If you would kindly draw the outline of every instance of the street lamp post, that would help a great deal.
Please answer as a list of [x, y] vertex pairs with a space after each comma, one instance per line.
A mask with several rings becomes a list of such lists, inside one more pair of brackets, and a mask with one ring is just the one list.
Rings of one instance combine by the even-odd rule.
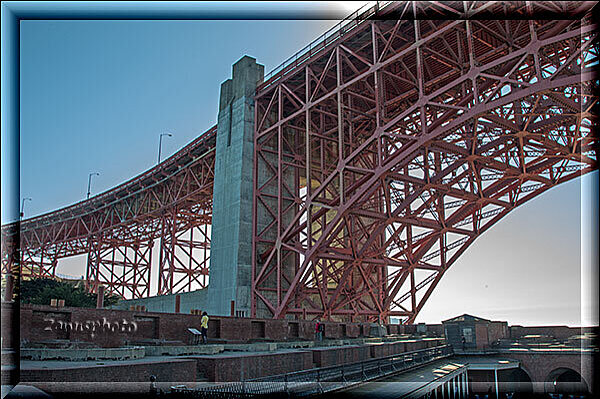
[[160, 163], [161, 157], [162, 138], [163, 136], [167, 136], [172, 137], [172, 134], [168, 133], [161, 133], [159, 137], [159, 142], [158, 159], [158, 163]]
[[24, 215], [24, 205], [26, 200], [31, 201], [32, 201], [32, 198], [28, 197], [24, 197], [22, 200], [22, 201], [20, 216], [22, 219]]
[[91, 192], [91, 179], [93, 175], [99, 176], [100, 174], [97, 172], [93, 172], [89, 174], [88, 181], [87, 198], [88, 199], [89, 199]]

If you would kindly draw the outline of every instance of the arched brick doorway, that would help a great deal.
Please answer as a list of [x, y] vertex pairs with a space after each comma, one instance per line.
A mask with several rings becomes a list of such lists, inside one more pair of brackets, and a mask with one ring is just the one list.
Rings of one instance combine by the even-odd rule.
[[499, 387], [500, 392], [505, 393], [513, 393], [512, 399], [522, 398], [526, 398], [530, 397], [533, 391], [533, 386], [531, 377], [526, 371], [519, 367], [514, 369], [502, 370], [498, 371]]
[[552, 370], [545, 379], [545, 393], [552, 393], [575, 394], [585, 394], [589, 393], [588, 385], [586, 382], [578, 372], [570, 368], [564, 367], [563, 367]]

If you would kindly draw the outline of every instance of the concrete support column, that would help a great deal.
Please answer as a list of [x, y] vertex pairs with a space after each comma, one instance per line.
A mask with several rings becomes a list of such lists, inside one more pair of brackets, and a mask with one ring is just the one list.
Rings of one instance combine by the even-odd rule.
[[214, 176], [211, 242], [210, 279], [208, 290], [209, 301], [208, 312], [214, 315], [230, 316], [231, 310], [230, 304], [235, 300], [235, 310], [250, 317], [250, 309], [252, 253], [253, 171], [254, 141], [254, 93], [257, 86], [264, 78], [264, 66], [257, 64], [255, 59], [245, 55], [233, 65], [232, 79], [228, 79], [221, 86], [217, 131]]

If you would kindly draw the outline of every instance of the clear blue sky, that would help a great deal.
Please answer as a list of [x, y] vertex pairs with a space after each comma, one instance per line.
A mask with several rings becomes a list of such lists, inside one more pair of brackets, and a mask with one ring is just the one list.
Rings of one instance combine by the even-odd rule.
[[[34, 199], [25, 204], [26, 218], [66, 206], [85, 198], [89, 172], [99, 172], [92, 182], [92, 194], [107, 190], [145, 171], [156, 163], [159, 133], [168, 131], [174, 135], [163, 139], [163, 157], [169, 156], [213, 125], [216, 120], [220, 84], [230, 76], [232, 64], [246, 54], [254, 57], [269, 71], [338, 21], [25, 21], [21, 23], [21, 99], [20, 172], [21, 196]], [[488, 318], [508, 320], [511, 324], [597, 324], [597, 320], [582, 319], [582, 280], [589, 282], [591, 276], [582, 267], [581, 244], [589, 234], [581, 224], [582, 190], [587, 198], [591, 187], [597, 198], [598, 173], [556, 188], [512, 213], [478, 240], [447, 273], [416, 321], [437, 322], [464, 312]], [[60, 264], [59, 271], [71, 275], [84, 275], [85, 259], [80, 257]], [[594, 212], [597, 221], [597, 203], [587, 207]], [[584, 222], [593, 217], [584, 211]], [[592, 287], [593, 297], [597, 299], [597, 287]], [[357, 6], [347, 4], [338, 6], [350, 9]]]

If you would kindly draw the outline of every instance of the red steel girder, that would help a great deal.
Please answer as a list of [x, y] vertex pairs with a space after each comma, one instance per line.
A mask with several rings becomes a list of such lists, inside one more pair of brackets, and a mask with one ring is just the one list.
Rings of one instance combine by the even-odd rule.
[[[258, 88], [256, 98], [252, 314], [276, 318], [304, 314], [342, 320], [384, 320], [391, 316], [402, 316], [405, 322], [413, 322], [442, 276], [475, 239], [514, 208], [554, 186], [596, 169], [598, 43], [590, 11], [595, 2], [429, 3], [409, 2], [380, 9], [381, 19], [358, 22], [285, 69]], [[431, 18], [438, 13], [455, 16], [451, 19]], [[573, 17], [569, 20], [546, 17], [559, 14]], [[395, 19], [391, 15], [414, 17]]]
[[179, 212], [175, 209], [163, 218], [160, 245], [160, 258], [159, 262], [160, 268], [158, 294], [187, 292], [208, 286], [208, 282], [210, 255], [210, 235], [209, 228], [212, 224], [212, 205], [208, 209], [204, 208], [195, 209], [191, 212]]
[[[212, 195], [216, 130], [215, 126], [178, 152], [147, 172], [109, 191], [76, 204], [47, 214], [7, 225], [2, 227], [2, 252], [3, 272], [18, 264], [24, 275], [35, 277], [54, 277], [57, 260], [75, 255], [88, 254], [87, 285], [94, 293], [99, 284], [108, 285], [109, 291], [128, 298], [137, 298], [149, 295], [151, 268], [151, 253], [154, 242], [159, 237], [164, 225], [170, 223], [176, 225], [174, 233], [180, 238], [186, 234], [196, 234], [197, 229], [205, 233], [211, 223]], [[200, 279], [205, 286], [208, 267], [209, 238], [204, 238], [201, 245], [206, 261], [198, 262], [192, 259], [197, 251], [182, 254], [178, 252], [185, 246], [181, 239], [171, 253], [162, 246], [159, 253], [166, 258], [176, 257], [189, 263], [184, 273], [195, 281]], [[159, 273], [161, 282], [166, 275], [176, 279], [179, 275], [161, 269]], [[171, 293], [171, 285], [161, 287], [161, 293]], [[198, 244], [194, 241], [187, 245], [197, 249]], [[19, 258], [10, 255], [16, 249]], [[182, 219], [193, 220], [182, 223]], [[166, 267], [166, 263], [162, 263], [159, 267]], [[187, 216], [196, 214], [195, 219]], [[168, 217], [173, 217], [175, 221], [171, 222]], [[179, 293], [183, 288], [176, 287]], [[183, 260], [187, 255], [190, 259]]]

